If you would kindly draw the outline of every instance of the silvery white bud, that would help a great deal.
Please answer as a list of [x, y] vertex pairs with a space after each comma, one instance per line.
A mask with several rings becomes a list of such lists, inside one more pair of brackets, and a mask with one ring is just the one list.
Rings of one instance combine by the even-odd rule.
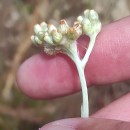
[[57, 30], [55, 26], [51, 24], [48, 25], [48, 31], [50, 35], [53, 30]]
[[60, 42], [62, 38], [62, 34], [59, 33], [55, 30], [53, 30], [52, 33], [52, 37], [55, 42], [58, 43]]
[[42, 44], [42, 41], [36, 36], [34, 36], [34, 40], [35, 40], [37, 44]]
[[98, 15], [96, 11], [92, 10], [90, 10], [89, 17], [90, 20], [98, 20]]
[[77, 19], [78, 22], [82, 23], [83, 19], [83, 17], [82, 16], [78, 16]]
[[43, 32], [47, 32], [48, 30], [47, 24], [44, 22], [43, 21], [40, 25]]
[[46, 42], [50, 44], [53, 44], [52, 37], [47, 33], [45, 33], [44, 40]]
[[85, 34], [89, 34], [89, 33], [91, 30], [91, 24], [89, 20], [89, 19], [86, 18], [82, 21], [83, 31]]
[[82, 25], [87, 25], [88, 27], [91, 23], [89, 19], [85, 18], [84, 18], [82, 22]]
[[40, 40], [43, 41], [45, 34], [45, 32], [41, 31], [40, 32], [39, 31], [37, 35]]
[[61, 20], [59, 25], [58, 30], [60, 33], [64, 35], [65, 33], [66, 35], [69, 29], [69, 26], [65, 20]]
[[42, 30], [39, 24], [36, 24], [34, 27], [34, 31], [37, 36], [38, 32], [42, 31]]
[[87, 10], [84, 11], [84, 14], [85, 18], [88, 18], [90, 12], [91, 11], [87, 9]]

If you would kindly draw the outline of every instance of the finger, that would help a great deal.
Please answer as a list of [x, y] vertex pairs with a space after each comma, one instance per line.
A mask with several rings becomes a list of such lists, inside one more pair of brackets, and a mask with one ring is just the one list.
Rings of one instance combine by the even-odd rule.
[[[39, 54], [32, 57], [23, 63], [19, 69], [17, 75], [17, 81], [18, 85], [24, 93], [31, 97], [36, 98], [51, 98], [65, 95], [70, 94], [79, 90], [80, 88], [80, 84], [78, 76], [75, 65], [72, 62], [68, 57], [62, 54], [61, 54], [54, 56], [48, 56], [43, 54], [39, 55]], [[130, 17], [124, 19], [111, 24], [104, 27], [103, 28], [101, 32], [98, 36], [96, 41], [95, 46], [89, 61], [85, 70], [87, 81], [89, 85], [95, 84], [97, 85], [101, 84], [105, 84], [119, 81], [126, 80], [130, 78], [130, 24], [129, 26], [130, 21]], [[79, 40], [79, 44], [83, 44], [88, 40], [84, 37]]]
[[74, 118], [70, 119], [66, 119], [58, 121], [53, 122], [46, 125], [39, 129], [42, 130], [129, 130], [130, 128], [130, 123], [128, 122], [114, 120], [106, 119], [101, 119], [91, 118], [85, 119], [77, 118]]
[[92, 115], [92, 117], [100, 118], [113, 119], [126, 121], [130, 122], [130, 93], [128, 93], [128, 94], [113, 102], [109, 105], [99, 111]]
[[105, 130], [129, 130], [130, 128], [130, 105], [129, 101], [130, 97], [130, 93], [115, 101], [106, 107], [102, 109], [98, 112], [93, 115], [89, 118], [87, 119], [79, 118], [67, 119], [53, 122], [46, 125], [39, 130]]

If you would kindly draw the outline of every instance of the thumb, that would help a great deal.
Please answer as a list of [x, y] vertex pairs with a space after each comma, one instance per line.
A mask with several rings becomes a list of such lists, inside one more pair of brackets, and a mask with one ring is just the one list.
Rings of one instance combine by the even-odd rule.
[[128, 122], [121, 121], [108, 119], [91, 118], [86, 119], [80, 118], [72, 118], [70, 119], [66, 119], [53, 122], [46, 125], [41, 128], [40, 130], [105, 130], [103, 129], [108, 130], [117, 130], [115, 129], [122, 130], [129, 130], [130, 128], [130, 123]]

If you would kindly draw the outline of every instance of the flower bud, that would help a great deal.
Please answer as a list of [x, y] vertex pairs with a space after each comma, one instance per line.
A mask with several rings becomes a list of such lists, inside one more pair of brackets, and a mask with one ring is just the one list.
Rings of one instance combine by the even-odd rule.
[[51, 24], [48, 24], [48, 31], [50, 35], [53, 30], [57, 30], [55, 26]]
[[89, 34], [89, 33], [91, 30], [91, 24], [89, 20], [90, 19], [85, 18], [82, 22], [83, 29], [83, 33], [88, 34]]
[[43, 41], [45, 34], [45, 32], [41, 31], [40, 32], [39, 31], [37, 35], [40, 40]]
[[79, 29], [81, 28], [71, 27], [70, 27], [68, 31], [68, 35], [67, 35], [70, 40], [78, 40], [76, 39], [80, 37], [79, 36], [82, 34], [82, 30]]
[[47, 32], [48, 30], [47, 24], [44, 22], [43, 21], [40, 25], [43, 32]]
[[53, 37], [54, 42], [59, 43], [62, 39], [62, 34], [59, 33], [55, 30], [53, 30], [51, 34], [52, 34], [52, 39]]
[[64, 35], [67, 34], [68, 30], [69, 30], [69, 26], [65, 20], [61, 20], [60, 23], [59, 28], [58, 26], [58, 31], [62, 34]]
[[36, 24], [34, 27], [34, 31], [36, 35], [41, 31], [42, 31], [42, 30], [39, 24]]
[[75, 22], [73, 26], [73, 27], [76, 32], [78, 38], [81, 34], [82, 36], [82, 27], [80, 23], [79, 22]]
[[45, 33], [44, 40], [46, 42], [50, 44], [54, 44], [52, 40], [52, 37], [47, 33]]
[[98, 16], [97, 12], [93, 10], [90, 10], [89, 17], [90, 20], [96, 20], [97, 21], [99, 17]]
[[36, 36], [32, 37], [31, 38], [35, 45], [36, 44], [42, 44], [42, 41]]
[[80, 24], [81, 22], [82, 24], [83, 18], [82, 16], [78, 16], [77, 19], [77, 20]]
[[91, 10], [86, 9], [84, 12], [85, 19], [86, 18], [88, 18], [90, 11]]
[[70, 27], [68, 31], [68, 35], [67, 35], [70, 40], [75, 40], [76, 38], [76, 32], [74, 28], [72, 27]]

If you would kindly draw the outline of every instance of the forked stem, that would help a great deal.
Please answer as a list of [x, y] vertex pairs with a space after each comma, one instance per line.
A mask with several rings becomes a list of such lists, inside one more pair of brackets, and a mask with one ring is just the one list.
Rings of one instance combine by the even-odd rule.
[[77, 48], [76, 44], [73, 43], [69, 51], [72, 53], [68, 53], [71, 55], [68, 55], [74, 62], [77, 68], [80, 80], [82, 91], [82, 100], [81, 113], [81, 117], [88, 118], [89, 116], [89, 105], [88, 96], [88, 92], [86, 80], [84, 72], [85, 67], [88, 61], [90, 55], [94, 46], [94, 45], [96, 38], [97, 34], [90, 36], [90, 40], [88, 48], [82, 60], [81, 61], [77, 52]]
[[80, 80], [81, 87], [82, 91], [82, 100], [81, 113], [81, 117], [86, 118], [90, 117], [89, 116], [89, 107], [88, 94], [87, 85], [85, 76], [84, 72], [84, 68], [82, 67], [82, 63], [77, 52], [77, 46], [74, 42], [72, 45], [73, 46], [71, 46], [69, 51], [72, 53], [67, 53], [69, 57], [73, 60], [77, 68]]
[[90, 36], [90, 40], [88, 48], [82, 60], [82, 65], [83, 69], [84, 69], [88, 61], [90, 55], [94, 46], [94, 45], [96, 38], [97, 34]]
[[81, 117], [86, 118], [90, 117], [89, 116], [89, 107], [88, 96], [88, 92], [86, 80], [84, 72], [84, 69], [82, 67], [81, 61], [78, 56], [77, 58], [76, 56], [75, 61], [75, 63], [77, 68], [80, 80], [82, 91], [82, 100], [81, 113]]

